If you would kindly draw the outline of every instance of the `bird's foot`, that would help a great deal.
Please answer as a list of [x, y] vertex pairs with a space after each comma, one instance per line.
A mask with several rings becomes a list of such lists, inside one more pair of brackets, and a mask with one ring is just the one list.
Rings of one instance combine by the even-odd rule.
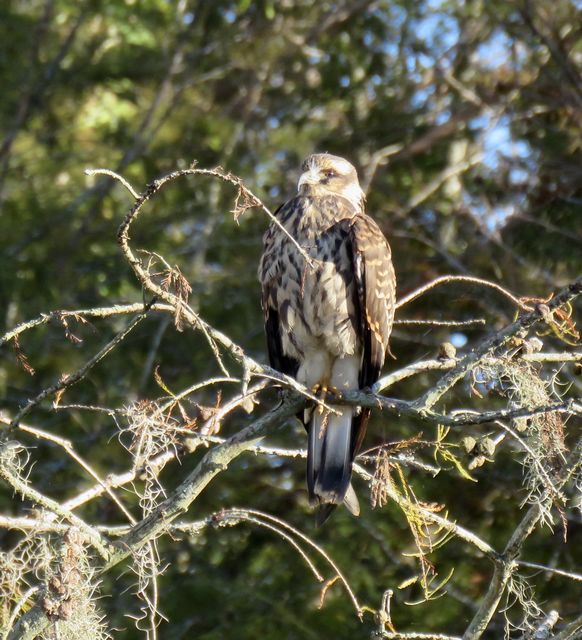
[[[313, 386], [311, 390], [312, 394], [320, 400], [320, 402], [324, 402], [328, 392], [328, 387], [324, 384], [317, 383]], [[321, 403], [317, 405], [316, 410], [319, 415], [323, 414], [325, 407]]]
[[[321, 403], [327, 403], [328, 398], [336, 399], [342, 395], [340, 390], [336, 387], [318, 383], [311, 388], [311, 391], [314, 396], [316, 396]], [[323, 414], [325, 408], [322, 404], [318, 404], [316, 409], [319, 414]]]
[[310, 391], [313, 395], [318, 396], [323, 390], [327, 390], [327, 386], [325, 384], [317, 383], [316, 384], [312, 386]]

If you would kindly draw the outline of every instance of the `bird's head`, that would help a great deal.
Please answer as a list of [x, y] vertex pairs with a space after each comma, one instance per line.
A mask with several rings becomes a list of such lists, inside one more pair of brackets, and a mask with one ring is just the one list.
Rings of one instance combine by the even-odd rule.
[[356, 170], [352, 164], [343, 158], [330, 154], [324, 153], [322, 154], [313, 154], [306, 158], [301, 167], [302, 173], [298, 182], [298, 191], [299, 195], [320, 196], [338, 195], [345, 198], [351, 202], [358, 211], [364, 206], [365, 195], [360, 186]]

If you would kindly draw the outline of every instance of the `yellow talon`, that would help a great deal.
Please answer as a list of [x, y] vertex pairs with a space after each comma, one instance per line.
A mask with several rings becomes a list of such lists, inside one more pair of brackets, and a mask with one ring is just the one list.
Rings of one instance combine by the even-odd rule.
[[[321, 402], [326, 403], [328, 398], [328, 396], [341, 397], [341, 391], [336, 387], [325, 384], [318, 383], [314, 385], [311, 389], [312, 394], [316, 396]], [[323, 414], [325, 408], [322, 404], [318, 404], [316, 409], [319, 415]]]
[[[325, 384], [317, 383], [311, 387], [311, 393], [323, 402], [325, 402], [325, 397], [327, 393], [327, 387]], [[316, 410], [319, 415], [323, 414], [324, 408], [323, 404], [317, 404]]]

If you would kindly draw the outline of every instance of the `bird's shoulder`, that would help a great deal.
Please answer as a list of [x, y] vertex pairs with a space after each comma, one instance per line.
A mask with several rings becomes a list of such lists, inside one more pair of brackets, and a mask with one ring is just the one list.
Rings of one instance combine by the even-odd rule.
[[360, 211], [358, 214], [348, 221], [349, 228], [354, 242], [362, 248], [369, 248], [374, 247], [386, 252], [390, 257], [391, 253], [390, 245], [386, 236], [374, 218], [373, 218], [364, 211]]

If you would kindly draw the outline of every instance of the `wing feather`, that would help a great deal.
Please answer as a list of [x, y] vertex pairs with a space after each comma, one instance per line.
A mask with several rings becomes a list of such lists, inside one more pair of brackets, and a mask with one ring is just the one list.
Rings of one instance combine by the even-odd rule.
[[279, 315], [276, 310], [269, 306], [264, 310], [265, 324], [265, 328], [267, 339], [267, 343], [270, 366], [275, 369], [289, 376], [295, 377], [298, 369], [299, 363], [294, 359], [284, 354], [282, 349], [280, 329]]
[[357, 311], [363, 346], [363, 356], [359, 382], [361, 388], [370, 386], [378, 380], [384, 363], [393, 322], [395, 306], [396, 283], [389, 244], [375, 221], [366, 215], [360, 214], [349, 221], [353, 268], [358, 300]]
[[[259, 268], [259, 278], [261, 285], [261, 300], [264, 318], [269, 360], [271, 367], [287, 375], [295, 377], [299, 366], [298, 361], [286, 355], [283, 351], [281, 337], [280, 318], [276, 303], [277, 297], [277, 290], [280, 284], [281, 274], [276, 262], [278, 253], [276, 247], [281, 238], [277, 227], [271, 225], [265, 234], [263, 240], [264, 249]], [[285, 203], [276, 210], [274, 215], [281, 217], [289, 207], [290, 203]]]
[[[380, 375], [388, 348], [395, 310], [396, 280], [391, 258], [390, 247], [383, 233], [373, 219], [362, 213], [341, 222], [348, 228], [353, 274], [357, 294], [354, 326], [358, 327], [363, 350], [359, 379], [360, 388], [369, 387], [377, 381]], [[359, 414], [354, 416], [352, 426], [351, 456], [353, 460], [359, 450], [364, 438], [371, 412], [370, 408], [362, 408]]]

